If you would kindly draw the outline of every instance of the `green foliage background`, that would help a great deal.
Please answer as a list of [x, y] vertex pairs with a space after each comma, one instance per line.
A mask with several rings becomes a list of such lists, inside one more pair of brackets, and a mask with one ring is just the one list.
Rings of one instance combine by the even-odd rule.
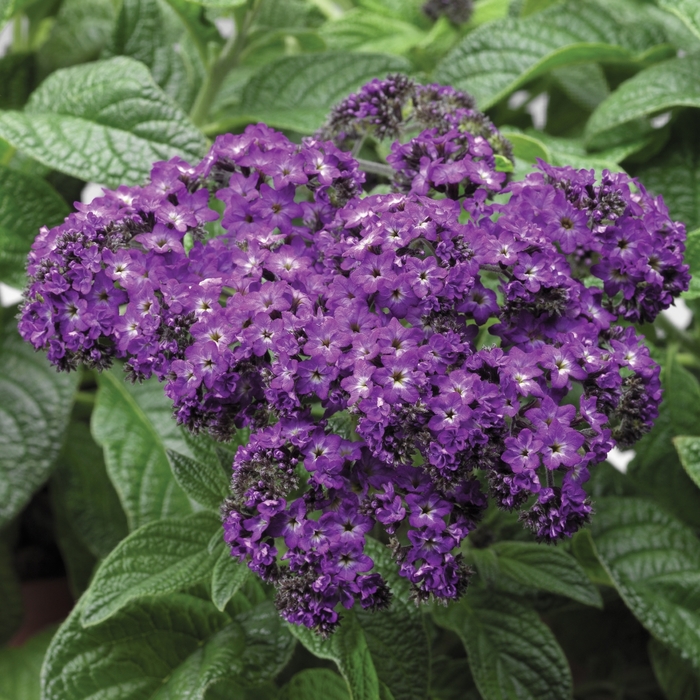
[[[220, 536], [217, 506], [226, 493], [233, 445], [222, 446], [184, 433], [171, 418], [168, 402], [157, 384], [128, 385], [117, 371], [59, 375], [18, 339], [12, 306], [0, 318], [0, 643], [11, 639], [21, 620], [17, 550], [26, 516], [42, 494], [50, 499], [45, 527], [58, 545], [77, 603], [68, 620], [17, 649], [0, 648], [0, 700], [218, 699], [295, 700], [557, 700], [569, 698], [694, 700], [700, 697], [700, 341], [697, 321], [682, 330], [663, 317], [641, 329], [662, 366], [665, 398], [655, 430], [641, 441], [625, 475], [602, 463], [589, 486], [597, 509], [591, 527], [556, 548], [536, 545], [509, 515], [493, 510], [464, 548], [477, 574], [465, 599], [447, 607], [415, 608], [384, 547], [371, 541], [370, 552], [397, 592], [390, 611], [347, 614], [341, 629], [327, 642], [279, 620], [266, 588], [229, 557]], [[416, 0], [0, 0], [0, 23], [14, 33], [10, 50], [0, 61], [0, 281], [18, 288], [24, 284], [24, 259], [39, 226], [59, 223], [88, 181], [110, 186], [142, 183], [153, 161], [177, 155], [198, 160], [214, 136], [262, 120], [298, 139], [318, 128], [332, 105], [371, 78], [399, 71], [471, 92], [515, 147], [515, 178], [526, 175], [538, 157], [557, 165], [627, 171], [664, 200], [689, 231], [687, 261], [700, 276], [700, 0], [476, 0], [472, 19], [462, 26], [428, 19]], [[700, 311], [700, 283], [694, 280], [684, 299], [692, 312]], [[363, 157], [382, 159], [382, 144], [367, 143]]]

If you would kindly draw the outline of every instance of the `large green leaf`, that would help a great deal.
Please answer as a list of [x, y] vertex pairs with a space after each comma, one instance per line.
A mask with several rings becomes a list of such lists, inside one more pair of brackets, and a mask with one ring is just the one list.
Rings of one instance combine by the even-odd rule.
[[700, 107], [700, 87], [696, 78], [700, 70], [700, 54], [696, 54], [668, 60], [645, 69], [619, 86], [616, 90], [599, 105], [588, 121], [586, 127], [587, 138], [591, 140], [598, 134], [626, 123], [635, 119], [680, 106], [693, 107]]
[[117, 494], [107, 474], [102, 449], [94, 442], [86, 424], [74, 422], [69, 426], [64, 447], [58, 460], [57, 467], [52, 480], [52, 488], [54, 495], [62, 505], [76, 533], [92, 553], [98, 558], [104, 558], [128, 533], [127, 521]]
[[373, 77], [382, 77], [391, 72], [406, 72], [410, 70], [410, 64], [400, 57], [380, 54], [324, 53], [319, 54], [285, 57], [266, 66], [253, 76], [242, 91], [239, 108], [231, 114], [229, 122], [213, 125], [209, 128], [216, 131], [258, 120], [263, 121], [274, 127], [291, 129], [304, 133], [311, 133], [320, 127], [331, 107]]
[[131, 530], [135, 530], [144, 524], [157, 519], [186, 514], [192, 510], [189, 500], [173, 477], [166, 452], [169, 448], [188, 455], [189, 450], [180, 430], [171, 415], [170, 403], [163, 393], [162, 388], [155, 380], [133, 385], [127, 384], [114, 370], [100, 374], [96, 404], [92, 417], [92, 432], [96, 442], [103, 447], [108, 473], [118, 493]]
[[516, 542], [501, 542], [490, 547], [497, 555], [498, 574], [507, 578], [516, 585], [508, 587], [514, 592], [521, 586], [545, 591], [570, 598], [584, 604], [602, 608], [602, 600], [598, 591], [590, 581], [585, 571], [573, 557], [562, 550], [534, 543]]
[[692, 531], [659, 508], [653, 502], [641, 499], [608, 497], [597, 501], [596, 508], [597, 512], [591, 527], [598, 555], [608, 571], [625, 603], [644, 626], [657, 638], [694, 666], [696, 671], [700, 669], [700, 543]]
[[69, 211], [65, 202], [55, 190], [44, 180], [0, 166], [0, 280], [18, 288], [24, 287], [26, 280], [25, 272], [27, 256], [31, 245], [41, 226], [45, 225], [51, 227], [61, 222]]
[[434, 76], [437, 81], [465, 90], [475, 96], [481, 109], [488, 108], [531, 79], [557, 68], [585, 63], [642, 61], [650, 51], [655, 55], [664, 50], [659, 44], [664, 40], [663, 33], [650, 23], [645, 23], [641, 14], [636, 20], [620, 13], [617, 7], [590, 2], [583, 3], [571, 1], [524, 18], [508, 18], [479, 27], [450, 52], [437, 67]]
[[649, 644], [649, 654], [655, 676], [664, 693], [666, 700], [696, 700], [700, 695], [700, 676], [693, 671], [692, 667], [675, 653], [653, 638]]
[[475, 682], [484, 700], [559, 700], [570, 697], [572, 692], [572, 681], [566, 658], [550, 630], [530, 607], [505, 595], [472, 590], [458, 603], [445, 608], [435, 607], [434, 615], [439, 624], [457, 633], [464, 643]]
[[296, 674], [281, 690], [279, 700], [348, 700], [349, 696], [344, 681], [340, 676], [328, 669], [315, 669], [306, 669]]
[[695, 527], [700, 527], [700, 492], [682, 467], [672, 441], [675, 436], [696, 433], [700, 424], [700, 387], [695, 377], [678, 363], [674, 353], [670, 352], [662, 370], [662, 381], [665, 399], [662, 403], [653, 430], [636, 445], [636, 456], [629, 465], [627, 474], [642, 493], [650, 497], [682, 520]]
[[0, 136], [13, 145], [47, 166], [85, 180], [93, 180], [110, 186], [139, 183], [148, 176], [153, 162], [179, 155], [192, 159], [200, 158], [205, 148], [205, 140], [184, 114], [157, 86], [145, 65], [127, 57], [116, 57], [111, 59], [60, 70], [50, 75], [32, 95], [24, 112], [8, 111], [0, 113]]
[[42, 673], [42, 700], [107, 700], [115, 697], [121, 700], [201, 700], [210, 685], [224, 678], [235, 688], [246, 668], [244, 651], [249, 641], [242, 625], [201, 598], [184, 594], [173, 594], [159, 598], [137, 601], [99, 626], [84, 628], [80, 625], [81, 606], [77, 607], [55, 636], [48, 650]]
[[367, 538], [366, 552], [374, 561], [376, 569], [387, 581], [393, 593], [390, 607], [386, 610], [376, 612], [358, 611], [356, 615], [365, 636], [380, 681], [386, 684], [396, 698], [408, 700], [421, 700], [429, 694], [429, 676], [426, 670], [429, 666], [430, 648], [421, 610], [410, 598], [410, 587], [407, 580], [399, 576], [398, 567], [387, 548], [376, 540]]
[[133, 599], [148, 596], [160, 595], [185, 589], [198, 582], [210, 577], [217, 557], [208, 551], [208, 543], [220, 527], [218, 519], [209, 514], [199, 513], [183, 518], [161, 520], [145, 525], [121, 542], [101, 564], [82, 603], [81, 623], [86, 626], [98, 624], [113, 615]]
[[363, 630], [354, 615], [345, 615], [339, 627], [326, 641], [306, 627], [293, 625], [288, 626], [292, 633], [309, 651], [317, 657], [334, 661], [346, 682], [351, 700], [377, 700], [380, 692], [380, 683]]
[[199, 86], [205, 77], [198, 54], [186, 51], [189, 41], [184, 24], [166, 0], [123, 0], [121, 8], [106, 55], [130, 56], [148, 66], [156, 83], [184, 109], [188, 110], [191, 106]]
[[0, 700], [40, 700], [40, 673], [43, 660], [46, 650], [55, 632], [54, 626], [33, 636], [20, 647], [0, 649]]
[[320, 29], [320, 33], [331, 50], [351, 50], [365, 52], [380, 52], [403, 54], [426, 39], [426, 34], [414, 25], [401, 20], [366, 11], [359, 9], [347, 13], [337, 20], [325, 23]]
[[61, 4], [46, 42], [42, 44], [37, 54], [40, 75], [44, 76], [56, 69], [67, 67], [97, 59], [107, 43], [112, 32], [116, 16], [114, 3], [109, 0], [91, 0], [87, 3], [83, 0], [64, 0]]
[[4, 309], [0, 316], [3, 326], [0, 330], [0, 362], [2, 366], [0, 377], [0, 527], [14, 518], [27, 503], [33, 494], [47, 479], [58, 455], [69, 418], [78, 377], [77, 373], [58, 373], [46, 360], [43, 354], [38, 354], [18, 337], [12, 317], [17, 309]]
[[664, 9], [676, 15], [683, 23], [696, 37], [700, 39], [700, 5], [694, 0], [657, 0], [658, 5]]

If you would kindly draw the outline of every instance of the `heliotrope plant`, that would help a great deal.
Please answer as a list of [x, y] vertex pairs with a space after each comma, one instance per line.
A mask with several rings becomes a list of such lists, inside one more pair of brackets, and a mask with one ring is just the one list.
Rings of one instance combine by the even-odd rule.
[[[320, 134], [296, 144], [264, 125], [250, 126], [242, 134], [219, 136], [201, 163], [192, 166], [179, 159], [155, 164], [148, 185], [108, 191], [52, 229], [43, 228], [31, 251], [19, 332], [62, 370], [83, 364], [102, 369], [119, 357], [132, 379], [160, 378], [180, 423], [225, 441], [241, 428], [250, 429], [250, 440], [235, 453], [230, 496], [222, 506], [223, 532], [232, 554], [277, 588], [277, 605], [283, 618], [327, 635], [339, 624], [341, 607], [383, 608], [392, 594], [364, 547], [369, 532], [389, 543], [400, 575], [409, 581], [416, 601], [457, 599], [465, 590], [471, 573], [458, 552], [492, 497], [501, 508], [514, 510], [542, 542], [569, 537], [590, 519], [593, 507], [582, 486], [613, 446], [630, 446], [651, 428], [661, 397], [658, 369], [632, 323], [651, 321], [688, 287], [683, 225], [671, 220], [663, 203], [626, 175], [554, 167], [543, 162], [525, 180], [509, 183], [498, 161], [510, 158], [508, 144], [465, 94], [440, 85], [420, 86], [400, 75], [373, 81], [337, 106]], [[367, 138], [396, 138], [387, 161], [393, 192], [367, 195], [358, 161], [339, 146], [359, 148]]]

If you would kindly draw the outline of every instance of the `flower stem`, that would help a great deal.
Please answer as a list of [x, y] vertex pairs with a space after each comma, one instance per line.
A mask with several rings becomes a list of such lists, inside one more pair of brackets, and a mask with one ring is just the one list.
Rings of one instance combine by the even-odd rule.
[[210, 68], [207, 76], [196, 98], [190, 113], [190, 117], [194, 124], [201, 127], [205, 122], [215, 98], [229, 72], [236, 67], [246, 44], [249, 32], [262, 0], [254, 0], [252, 5], [245, 15], [240, 23], [236, 23], [235, 31], [227, 41], [218, 57]]
[[390, 179], [394, 176], [394, 169], [389, 165], [363, 159], [357, 159], [360, 169], [366, 172], [384, 176]]

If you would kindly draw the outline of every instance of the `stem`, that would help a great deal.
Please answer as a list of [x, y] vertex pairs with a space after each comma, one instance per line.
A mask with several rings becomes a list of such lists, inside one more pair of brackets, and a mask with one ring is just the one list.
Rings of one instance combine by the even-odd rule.
[[686, 332], [676, 327], [669, 319], [665, 317], [663, 313], [660, 313], [655, 320], [656, 325], [662, 330], [668, 339], [676, 342], [685, 349], [696, 355], [700, 355], [700, 344]]
[[234, 33], [227, 41], [218, 57], [211, 67], [205, 80], [196, 98], [189, 116], [194, 124], [201, 127], [204, 123], [214, 100], [229, 72], [237, 65], [247, 40], [249, 31], [259, 8], [261, 0], [254, 0], [253, 5], [247, 12], [240, 26], [236, 26]]
[[379, 163], [362, 159], [357, 159], [360, 169], [366, 172], [384, 176], [390, 180], [394, 175], [394, 171], [392, 167], [386, 164]]

